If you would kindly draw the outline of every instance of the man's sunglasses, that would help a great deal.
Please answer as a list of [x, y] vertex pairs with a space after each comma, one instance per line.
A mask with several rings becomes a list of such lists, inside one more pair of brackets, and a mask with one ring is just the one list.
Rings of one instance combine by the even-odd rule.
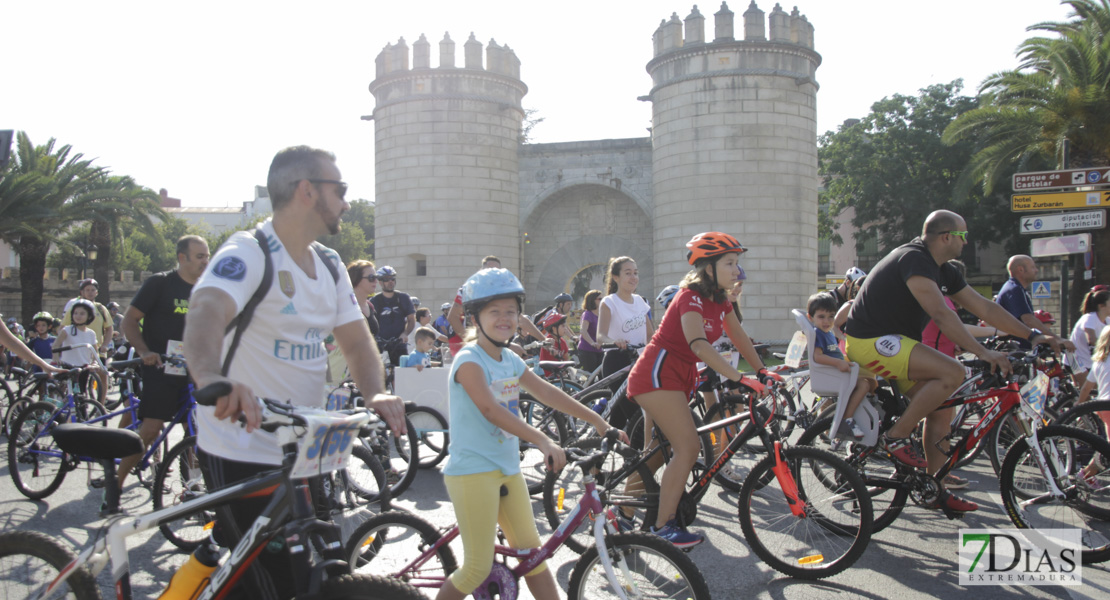
[[311, 183], [317, 184], [328, 183], [336, 185], [336, 193], [340, 199], [344, 199], [349, 185], [344, 182], [339, 180], [323, 179], [306, 179]]
[[379, 276], [378, 281], [385, 282], [392, 282], [396, 281], [396, 277], [380, 277]]
[[945, 234], [945, 233], [953, 235], [959, 237], [963, 242], [967, 243], [967, 238], [969, 231], [957, 231], [952, 230], [948, 231], [941, 232], [941, 234]]

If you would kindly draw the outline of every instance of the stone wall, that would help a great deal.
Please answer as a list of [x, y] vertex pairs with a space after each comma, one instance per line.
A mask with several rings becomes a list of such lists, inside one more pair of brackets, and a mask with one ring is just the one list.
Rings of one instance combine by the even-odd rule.
[[[60, 318], [62, 309], [69, 300], [77, 296], [77, 283], [79, 279], [77, 270], [49, 268], [45, 270], [43, 300], [41, 310], [45, 310]], [[0, 311], [6, 318], [10, 316], [21, 318], [22, 292], [19, 269], [8, 267], [0, 271]], [[143, 281], [153, 273], [145, 271], [137, 274], [126, 270], [117, 276], [114, 272], [110, 273], [111, 280], [109, 301], [117, 302], [125, 308], [137, 292]]]

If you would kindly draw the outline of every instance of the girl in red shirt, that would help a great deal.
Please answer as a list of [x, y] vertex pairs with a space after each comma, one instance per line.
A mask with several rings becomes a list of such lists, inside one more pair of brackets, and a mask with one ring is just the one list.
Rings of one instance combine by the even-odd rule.
[[662, 476], [657, 521], [651, 531], [679, 547], [689, 547], [704, 541], [704, 537], [687, 531], [674, 519], [678, 503], [700, 448], [688, 401], [697, 384], [696, 362], [703, 362], [723, 377], [737, 382], [743, 377], [711, 344], [726, 333], [744, 358], [763, 373], [763, 365], [750, 339], [744, 331], [728, 294], [740, 280], [739, 256], [747, 250], [732, 236], [717, 231], [697, 234], [686, 244], [688, 261], [694, 268], [681, 283], [681, 289], [667, 308], [661, 324], [630, 373], [628, 381], [628, 393], [645, 412], [645, 440], [650, 440], [652, 423], [656, 424], [671, 443], [672, 457]]

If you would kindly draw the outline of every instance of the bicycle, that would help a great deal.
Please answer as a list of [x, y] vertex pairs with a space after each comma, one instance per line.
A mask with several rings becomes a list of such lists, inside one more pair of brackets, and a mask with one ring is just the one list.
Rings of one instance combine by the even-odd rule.
[[[707, 492], [715, 474], [750, 440], [758, 437], [768, 453], [745, 477], [738, 500], [738, 516], [745, 537], [753, 551], [772, 568], [796, 578], [815, 579], [831, 576], [853, 565], [870, 541], [873, 514], [869, 494], [862, 477], [847, 463], [828, 452], [812, 448], [786, 447], [771, 423], [782, 418], [773, 407], [762, 406], [754, 396], [747, 411], [697, 428], [699, 434], [748, 421], [712, 464], [702, 469], [695, 465], [695, 481], [685, 489], [676, 510], [676, 522], [682, 527], [695, 521], [698, 504]], [[635, 511], [631, 525], [643, 529], [656, 521], [659, 489], [646, 463], [670, 445], [663, 437], [658, 445], [646, 452], [625, 454], [622, 465], [611, 464], [596, 475], [602, 502], [627, 516], [627, 510]], [[560, 527], [560, 515], [566, 511], [567, 490], [583, 485], [565, 473], [548, 475], [544, 487], [544, 511], [551, 527]], [[581, 531], [568, 530], [567, 546], [579, 553], [586, 547]], [[638, 473], [643, 487], [623, 486], [632, 472]], [[588, 439], [578, 442], [587, 449], [591, 443]]]
[[[600, 449], [567, 465], [582, 472], [584, 491], [580, 502], [540, 548], [517, 550], [497, 544], [494, 552], [504, 560], [494, 562], [489, 576], [473, 593], [474, 599], [497, 598], [511, 600], [516, 598], [520, 578], [551, 556], [569, 539], [571, 532], [586, 524], [591, 528], [595, 543], [577, 563], [570, 577], [568, 596], [571, 600], [603, 598], [655, 597], [709, 599], [709, 591], [702, 575], [691, 559], [666, 541], [646, 533], [618, 533], [605, 510], [591, 473], [602, 465], [616, 442], [616, 432], [611, 432], [603, 441], [599, 438]], [[398, 512], [383, 512], [362, 524], [347, 541], [345, 555], [353, 572], [387, 575], [423, 589], [438, 589], [458, 566], [448, 544], [459, 536], [458, 525], [442, 532], [419, 516]], [[521, 559], [517, 567], [510, 567], [503, 561], [509, 557]]]
[[[415, 433], [416, 429], [406, 415], [406, 433], [398, 435], [387, 428], [375, 428], [359, 440], [361, 449], [356, 450], [356, 458], [361, 460], [367, 453], [372, 454], [385, 470], [385, 484], [376, 486], [376, 490], [364, 485], [357, 485], [361, 496], [371, 502], [380, 501], [380, 491], [387, 490], [391, 498], [397, 498], [408, 489], [416, 476], [420, 459], [418, 440]], [[362, 396], [353, 380], [346, 380], [329, 394], [332, 398], [329, 405], [335, 409], [350, 409], [364, 405]], [[368, 482], [372, 481], [359, 476], [358, 480]]]
[[[131, 430], [138, 428], [137, 399], [131, 396], [127, 405], [119, 410], [109, 413], [97, 401], [75, 396], [72, 390], [61, 407], [49, 402], [32, 403], [13, 423], [8, 442], [8, 462], [10, 475], [17, 489], [26, 497], [37, 500], [47, 497], [58, 489], [69, 471], [75, 470], [83, 462], [91, 462], [88, 458], [67, 453], [61, 450], [53, 438], [53, 432], [58, 425], [68, 422], [105, 425], [112, 418], [128, 413], [132, 415]], [[175, 425], [182, 424], [188, 435], [195, 435], [195, 424], [192, 417], [193, 402], [189, 401], [181, 405], [173, 418], [147, 450], [139, 450], [143, 455], [134, 472], [144, 486], [152, 486], [143, 476], [154, 464], [152, 458], [164, 445], [168, 447], [168, 436]], [[74, 379], [81, 373], [82, 369], [75, 369], [55, 378], [69, 381], [72, 388]], [[161, 495], [159, 488], [152, 487], [156, 503]], [[138, 364], [142, 359], [135, 359], [127, 364]], [[35, 374], [45, 379], [46, 374]]]
[[[976, 373], [937, 409], [993, 400], [981, 421], [948, 449], [945, 464], [933, 475], [897, 462], [876, 447], [869, 447], [857, 442], [841, 445], [838, 451], [865, 478], [875, 510], [874, 529], [875, 533], [890, 525], [904, 509], [907, 498], [921, 506], [931, 507], [941, 496], [940, 481], [979, 444], [983, 442], [1011, 411], [1020, 410], [1024, 418], [1017, 420], [1024, 434], [1006, 453], [999, 472], [1000, 490], [1007, 515], [1017, 528], [1079, 528], [1084, 530], [1083, 564], [1110, 561], [1110, 525], [1101, 520], [1110, 518], [1110, 498], [1102, 489], [1103, 481], [1110, 487], [1110, 475], [1105, 470], [1083, 477], [1078, 473], [1091, 462], [1110, 467], [1110, 444], [1090, 433], [1068, 427], [1042, 425], [1048, 385], [1047, 377], [1034, 366], [1039, 349], [1030, 356], [1010, 356], [1015, 373], [1008, 382], [1000, 373], [990, 373], [991, 365], [978, 360], [962, 361]], [[901, 398], [880, 387], [881, 407], [880, 433], [890, 428], [905, 405]], [[827, 418], [811, 426], [798, 441], [799, 446], [829, 445], [828, 432], [831, 423]], [[948, 519], [962, 518], [963, 514], [941, 507]]]
[[[416, 600], [422, 598], [419, 591], [398, 581], [351, 574], [344, 560], [337, 526], [318, 519], [311, 498], [310, 478], [340, 469], [354, 448], [353, 438], [375, 418], [366, 408], [336, 413], [302, 408], [260, 398], [265, 407], [262, 429], [278, 433], [284, 456], [282, 466], [242, 482], [171, 507], [139, 515], [112, 517], [77, 556], [53, 539], [32, 532], [14, 531], [0, 533], [0, 566], [13, 566], [0, 574], [8, 598], [44, 598], [60, 592], [81, 600], [101, 598], [95, 576], [111, 563], [116, 597], [125, 600], [132, 598], [126, 538], [188, 514], [207, 510], [253, 494], [269, 493], [272, 500], [234, 548], [196, 593], [202, 599], [223, 597], [264, 548], [273, 543], [287, 544], [296, 598], [334, 599], [339, 598]], [[69, 424], [58, 427], [56, 435], [67, 453], [95, 456], [104, 467], [106, 480], [114, 480], [114, 459], [141, 451], [142, 441], [134, 432]], [[194, 392], [198, 403], [209, 407], [231, 390], [226, 383], [217, 383]], [[30, 582], [16, 578], [34, 576]], [[38, 562], [37, 568], [24, 568]]]

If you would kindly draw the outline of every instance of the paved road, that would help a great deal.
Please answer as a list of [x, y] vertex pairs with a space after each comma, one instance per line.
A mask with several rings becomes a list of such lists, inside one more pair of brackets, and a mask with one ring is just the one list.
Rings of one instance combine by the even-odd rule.
[[[750, 552], [741, 534], [736, 515], [735, 496], [717, 487], [706, 496], [696, 526], [710, 539], [690, 554], [704, 573], [715, 598], [823, 599], [862, 598], [888, 599], [949, 598], [975, 596], [976, 600], [1027, 598], [1106, 598], [1110, 593], [1110, 573], [1105, 565], [1084, 568], [1085, 584], [1077, 589], [992, 587], [962, 588], [957, 585], [957, 538], [960, 527], [1009, 528], [997, 496], [997, 480], [984, 456], [962, 473], [973, 481], [966, 495], [983, 507], [962, 522], [946, 520], [941, 514], [914, 507], [908, 508], [894, 525], [875, 536], [859, 563], [844, 573], [817, 583], [786, 578], [769, 568]], [[95, 516], [100, 500], [100, 491], [86, 488], [86, 470], [71, 472], [59, 491], [44, 501], [34, 502], [23, 498], [12, 484], [5, 460], [0, 469], [0, 529], [25, 528], [41, 531], [76, 547], [84, 544], [101, 523]], [[137, 598], [156, 597], [185, 558], [156, 531], [131, 539], [132, 581]], [[413, 487], [396, 504], [416, 512], [440, 526], [455, 522], [439, 471], [421, 471]], [[124, 506], [132, 511], [150, 510], [150, 492], [132, 481], [125, 493]], [[550, 564], [564, 588], [578, 555], [563, 549]], [[106, 571], [100, 575], [103, 596], [114, 597]], [[542, 522], [542, 507], [537, 500], [536, 508]], [[351, 515], [349, 522], [356, 522], [360, 515]]]

